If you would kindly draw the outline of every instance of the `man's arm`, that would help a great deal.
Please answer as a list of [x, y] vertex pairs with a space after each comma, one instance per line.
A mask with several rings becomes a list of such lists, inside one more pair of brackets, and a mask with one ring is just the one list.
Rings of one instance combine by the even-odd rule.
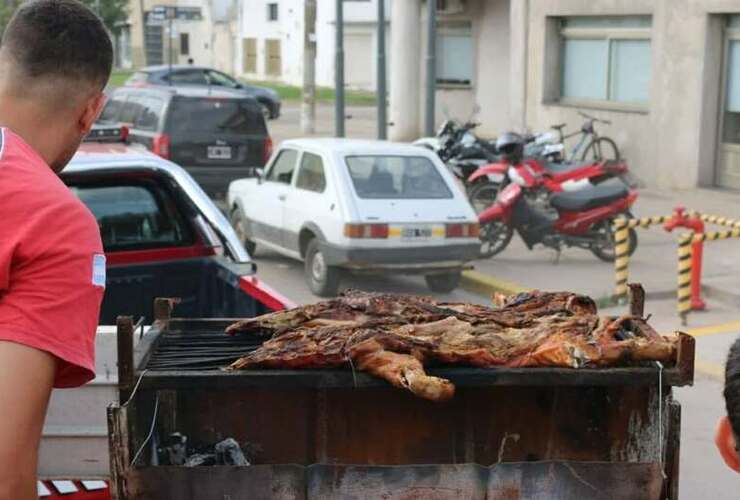
[[0, 500], [37, 500], [36, 480], [39, 444], [47, 407], [54, 380], [57, 362], [55, 357], [46, 352], [8, 341], [0, 341]]

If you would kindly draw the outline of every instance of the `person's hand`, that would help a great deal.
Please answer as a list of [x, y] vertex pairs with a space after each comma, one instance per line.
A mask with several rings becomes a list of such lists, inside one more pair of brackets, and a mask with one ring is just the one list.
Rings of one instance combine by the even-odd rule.
[[56, 369], [56, 358], [46, 352], [12, 342], [0, 341], [0, 500], [37, 500], [36, 480], [39, 442]]
[[732, 469], [740, 473], [740, 454], [737, 450], [738, 446], [728, 417], [725, 416], [719, 419], [715, 434], [715, 443], [725, 463]]

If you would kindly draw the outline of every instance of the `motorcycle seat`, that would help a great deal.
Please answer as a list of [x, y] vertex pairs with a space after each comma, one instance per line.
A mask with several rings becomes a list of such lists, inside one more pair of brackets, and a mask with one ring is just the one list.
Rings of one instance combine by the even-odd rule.
[[543, 167], [547, 170], [553, 174], [560, 174], [568, 172], [588, 166], [593, 165], [593, 162], [585, 161], [580, 162], [567, 162], [563, 163], [555, 162], [543, 162]]
[[620, 199], [625, 197], [629, 194], [629, 190], [623, 185], [609, 184], [604, 184], [593, 187], [576, 191], [559, 193], [550, 198], [552, 206], [558, 209], [569, 211], [581, 211], [599, 207]]

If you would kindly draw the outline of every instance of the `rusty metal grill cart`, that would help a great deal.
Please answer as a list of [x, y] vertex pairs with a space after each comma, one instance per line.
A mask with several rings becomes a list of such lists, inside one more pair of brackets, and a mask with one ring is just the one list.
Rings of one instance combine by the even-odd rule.
[[[661, 370], [656, 366], [602, 369], [485, 369], [446, 367], [428, 369], [429, 373], [450, 379], [458, 388], [454, 400], [440, 404], [420, 399], [367, 375], [346, 370], [255, 370], [227, 373], [218, 369], [261, 342], [249, 336], [226, 337], [223, 332], [231, 319], [172, 319], [170, 302], [160, 300], [155, 306], [158, 319], [133, 350], [134, 325], [130, 318], [119, 318], [119, 380], [122, 405], [113, 404], [108, 411], [113, 493], [121, 499], [331, 499], [350, 498], [429, 499], [632, 498], [678, 498], [680, 406], [672, 397], [671, 387], [693, 383], [694, 338], [681, 334], [676, 365]], [[241, 467], [169, 467], [153, 465], [147, 438], [151, 431], [163, 436], [176, 431], [212, 444], [227, 437], [259, 446], [256, 465]], [[131, 463], [137, 450], [143, 450], [135, 465]]]

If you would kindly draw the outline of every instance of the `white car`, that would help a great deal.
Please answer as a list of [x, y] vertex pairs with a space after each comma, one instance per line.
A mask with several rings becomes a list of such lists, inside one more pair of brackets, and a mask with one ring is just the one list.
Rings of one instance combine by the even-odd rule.
[[340, 139], [298, 139], [283, 142], [258, 177], [236, 180], [230, 184], [227, 198], [232, 224], [248, 251], [253, 252], [257, 244], [305, 262], [305, 276], [310, 289], [319, 297], [337, 294], [342, 271], [423, 274], [431, 291], [449, 292], [458, 286], [464, 265], [479, 255], [478, 223], [476, 215], [449, 172], [434, 153], [408, 144]]

